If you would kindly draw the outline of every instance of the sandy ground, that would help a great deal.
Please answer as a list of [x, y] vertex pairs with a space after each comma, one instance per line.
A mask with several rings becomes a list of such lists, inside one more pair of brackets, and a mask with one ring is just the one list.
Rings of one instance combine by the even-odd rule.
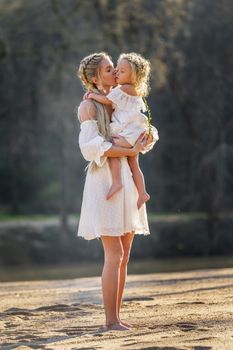
[[101, 281], [99, 277], [65, 280], [26, 282], [0, 283], [0, 350], [16, 349], [20, 350], [39, 349], [53, 350], [102, 349], [152, 349], [179, 350], [183, 349], [204, 350], [233, 350], [233, 269], [224, 269], [204, 270], [176, 273], [166, 273], [128, 276], [121, 316], [123, 320], [129, 321], [134, 324], [134, 329], [125, 331], [113, 331], [105, 332], [101, 331], [104, 321], [101, 292]]

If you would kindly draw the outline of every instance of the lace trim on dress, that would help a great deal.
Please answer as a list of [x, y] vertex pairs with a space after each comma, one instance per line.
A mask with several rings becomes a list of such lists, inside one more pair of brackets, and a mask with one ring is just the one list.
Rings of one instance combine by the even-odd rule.
[[132, 96], [127, 94], [126, 92], [122, 91], [120, 87], [115, 87], [107, 96], [107, 98], [113, 102], [118, 108], [127, 111], [135, 111], [139, 112], [142, 111], [146, 112], [146, 107], [141, 96]]

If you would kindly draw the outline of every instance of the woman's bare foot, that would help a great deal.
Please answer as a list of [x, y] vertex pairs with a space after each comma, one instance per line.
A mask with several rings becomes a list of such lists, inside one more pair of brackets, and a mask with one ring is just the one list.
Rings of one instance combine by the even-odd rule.
[[122, 186], [121, 182], [119, 183], [113, 183], [107, 195], [106, 199], [108, 200], [117, 192], [121, 190], [123, 186]]
[[133, 325], [121, 320], [120, 323], [129, 328], [133, 328]]
[[104, 330], [110, 330], [108, 331], [113, 330], [120, 331], [129, 330], [130, 328], [122, 324], [122, 322], [118, 323], [116, 323], [108, 325], [107, 324], [104, 328], [106, 329]]
[[150, 195], [146, 192], [144, 192], [141, 196], [140, 194], [137, 202], [137, 206], [139, 210], [140, 209], [142, 205], [150, 199]]

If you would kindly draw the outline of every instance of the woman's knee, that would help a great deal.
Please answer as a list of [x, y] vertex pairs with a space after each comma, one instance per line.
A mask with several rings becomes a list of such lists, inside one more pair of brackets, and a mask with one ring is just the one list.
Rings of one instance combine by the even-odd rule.
[[105, 262], [109, 265], [111, 265], [120, 266], [123, 260], [123, 257], [124, 255], [122, 250], [117, 250], [110, 252], [107, 254], [105, 254]]
[[122, 244], [119, 238], [113, 237], [109, 238], [111, 237], [105, 238], [107, 237], [102, 237], [102, 240], [104, 248], [105, 263], [113, 265], [120, 265], [122, 261], [124, 252]]
[[129, 261], [130, 255], [130, 249], [125, 249], [123, 253], [122, 259], [121, 261], [121, 265], [127, 265]]
[[121, 236], [121, 240], [123, 248], [123, 255], [122, 262], [121, 264], [126, 266], [128, 263], [130, 256], [131, 249], [134, 237], [134, 232], [129, 232], [122, 237]]

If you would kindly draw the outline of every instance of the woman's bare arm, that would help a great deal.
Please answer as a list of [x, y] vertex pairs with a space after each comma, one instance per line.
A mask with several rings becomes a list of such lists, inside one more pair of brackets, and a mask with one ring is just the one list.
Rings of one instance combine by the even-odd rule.
[[118, 146], [112, 145], [112, 147], [105, 152], [104, 155], [104, 156], [109, 157], [123, 157], [134, 156], [138, 154], [133, 148], [125, 148]]
[[[124, 137], [116, 135], [115, 138], [113, 135], [113, 143], [114, 145], [126, 148], [131, 148], [133, 147], [129, 142], [128, 143]], [[145, 137], [144, 143], [144, 147], [148, 146], [150, 144], [153, 142], [153, 137], [150, 133], [150, 135], [146, 134]]]
[[129, 157], [138, 155], [140, 151], [141, 152], [144, 149], [146, 141], [145, 133], [142, 133], [139, 137], [135, 144], [132, 148], [126, 148], [115, 145], [111, 145], [113, 146], [105, 152], [104, 155], [107, 157]]

